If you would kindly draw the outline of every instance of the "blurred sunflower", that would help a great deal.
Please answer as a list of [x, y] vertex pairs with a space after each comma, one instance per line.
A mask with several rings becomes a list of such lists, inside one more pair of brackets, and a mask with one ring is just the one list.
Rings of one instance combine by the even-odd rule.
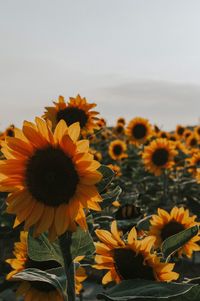
[[152, 133], [152, 127], [147, 119], [141, 118], [142, 117], [137, 117], [133, 119], [129, 122], [129, 123], [126, 130], [126, 133], [132, 143], [136, 145], [144, 144], [150, 136]]
[[200, 125], [195, 127], [194, 131], [200, 140]]
[[198, 135], [197, 137], [196, 133], [193, 133], [187, 137], [186, 141], [186, 145], [191, 148], [193, 148], [198, 147], [199, 142]]
[[0, 191], [4, 191], [11, 192], [7, 199], [8, 208], [7, 213], [17, 214], [15, 225], [25, 222], [24, 228], [27, 230], [34, 225], [35, 236], [49, 229], [49, 239], [54, 239], [67, 230], [72, 231], [76, 228], [75, 218], [77, 222], [82, 227], [86, 227], [85, 216], [83, 208], [87, 208], [95, 210], [100, 210], [99, 202], [101, 198], [95, 185], [101, 180], [102, 176], [97, 170], [100, 166], [99, 162], [93, 160], [93, 156], [89, 152], [89, 144], [88, 140], [78, 140], [80, 133], [80, 125], [76, 123], [68, 127], [62, 119], [56, 127], [53, 134], [46, 121], [36, 117], [36, 125], [25, 120], [22, 131], [18, 130], [13, 138], [6, 138], [2, 148], [2, 152], [7, 159], [0, 162]]
[[193, 174], [193, 176], [196, 176], [197, 172], [200, 171], [200, 152], [198, 151], [194, 152], [192, 155], [192, 157], [188, 158], [187, 161], [189, 165], [190, 166], [192, 167], [187, 170]]
[[177, 125], [176, 128], [176, 129], [175, 133], [178, 138], [182, 138], [186, 129], [186, 128], [181, 125]]
[[160, 131], [157, 135], [158, 138], [164, 138], [168, 139], [169, 137], [169, 133], [165, 131]]
[[6, 137], [14, 137], [15, 131], [15, 127], [12, 123], [4, 132], [0, 134], [0, 140], [5, 140]]
[[65, 101], [63, 96], [59, 96], [58, 101], [59, 102], [54, 102], [55, 107], [45, 107], [46, 111], [43, 116], [44, 119], [49, 119], [52, 123], [53, 129], [54, 129], [60, 120], [64, 120], [68, 126], [72, 125], [73, 123], [78, 122], [80, 123], [81, 132], [86, 133], [84, 132], [91, 133], [96, 129], [100, 129], [97, 123], [98, 118], [95, 116], [99, 114], [99, 113], [95, 111], [89, 111], [93, 108], [96, 107], [96, 104], [87, 102], [86, 98], [81, 98], [81, 96], [77, 94], [77, 98], [73, 98], [71, 97], [69, 102], [67, 104]]
[[109, 145], [108, 154], [109, 152], [110, 157], [114, 160], [120, 160], [127, 157], [128, 155], [125, 153], [127, 149], [127, 147], [126, 143], [120, 140], [116, 140], [112, 141]]
[[192, 131], [188, 129], [187, 128], [184, 132], [183, 137], [185, 140], [192, 134]]
[[102, 159], [102, 155], [100, 151], [96, 151], [95, 149], [90, 149], [89, 153], [90, 152], [94, 157], [94, 161], [95, 160], [100, 162]]
[[[195, 221], [196, 215], [190, 216], [188, 209], [174, 207], [169, 213], [162, 209], [158, 208], [158, 215], [153, 215], [150, 221], [151, 225], [150, 229], [149, 234], [155, 237], [155, 247], [160, 248], [163, 241], [169, 237], [191, 227], [200, 224]], [[192, 256], [193, 251], [200, 251], [200, 247], [197, 243], [200, 239], [199, 234], [195, 236], [177, 251], [178, 256], [184, 255], [188, 257]]]
[[175, 144], [171, 141], [170, 141], [166, 139], [161, 138], [153, 140], [148, 146], [147, 145], [144, 149], [142, 156], [145, 167], [149, 172], [153, 173], [157, 176], [161, 175], [164, 169], [169, 169], [173, 166], [174, 162], [174, 158], [178, 153], [175, 149]]
[[156, 125], [153, 126], [153, 130], [157, 135], [160, 131], [160, 128]]
[[138, 279], [144, 279], [162, 281], [166, 281], [168, 282], [177, 279], [179, 275], [172, 271], [175, 264], [169, 263], [161, 263], [159, 259], [156, 255], [151, 253], [155, 239], [151, 236], [138, 240], [137, 233], [135, 227], [132, 228], [128, 235], [127, 241], [124, 241], [122, 237], [122, 233], [118, 231], [116, 221], [111, 223], [111, 232], [104, 230], [96, 230], [96, 234], [101, 242], [95, 243], [97, 255], [95, 257], [96, 265], [93, 267], [100, 270], [103, 269], [107, 269], [108, 271], [102, 279], [102, 283], [106, 284], [112, 281], [119, 283], [123, 280], [140, 278]]
[[113, 132], [117, 135], [123, 135], [125, 133], [124, 124], [120, 123], [119, 123], [113, 128]]
[[125, 118], [121, 117], [117, 119], [117, 123], [125, 125], [126, 121], [125, 122]]

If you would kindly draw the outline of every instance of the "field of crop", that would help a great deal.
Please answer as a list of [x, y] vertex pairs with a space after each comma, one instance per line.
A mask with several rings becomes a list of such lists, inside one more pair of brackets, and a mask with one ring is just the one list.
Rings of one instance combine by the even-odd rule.
[[21, 127], [15, 127], [10, 119], [10, 126], [1, 132], [0, 139], [0, 301], [13, 301], [17, 300], [38, 301], [111, 300], [109, 301], [151, 300], [200, 301], [200, 156], [200, 125], [194, 124], [186, 126], [179, 125], [171, 131], [167, 131], [142, 116], [133, 116], [131, 120], [125, 120], [121, 115], [112, 127], [96, 110], [97, 105], [78, 95], [67, 100], [62, 96], [45, 108], [42, 116], [36, 117], [34, 122], [25, 121]]

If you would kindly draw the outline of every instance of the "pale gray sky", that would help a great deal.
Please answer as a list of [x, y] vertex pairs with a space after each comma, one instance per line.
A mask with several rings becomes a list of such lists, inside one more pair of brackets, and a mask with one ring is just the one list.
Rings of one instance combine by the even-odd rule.
[[43, 112], [43, 107], [48, 105], [61, 94], [67, 98], [78, 93], [97, 103], [99, 111], [111, 124], [119, 116], [123, 115], [128, 119], [138, 115], [146, 117], [167, 129], [172, 128], [178, 123], [189, 124], [197, 123], [200, 116], [200, 0], [16, 0], [0, 0], [0, 130], [13, 122], [19, 126], [24, 119], [32, 120], [36, 115], [40, 116]]

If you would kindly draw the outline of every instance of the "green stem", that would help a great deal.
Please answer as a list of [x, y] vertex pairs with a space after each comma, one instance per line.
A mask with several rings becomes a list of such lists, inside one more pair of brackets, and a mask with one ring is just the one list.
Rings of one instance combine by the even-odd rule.
[[64, 260], [65, 270], [67, 278], [67, 289], [68, 301], [75, 301], [76, 297], [75, 296], [75, 269], [71, 253], [72, 235], [72, 233], [67, 231], [63, 235], [59, 237], [59, 241]]

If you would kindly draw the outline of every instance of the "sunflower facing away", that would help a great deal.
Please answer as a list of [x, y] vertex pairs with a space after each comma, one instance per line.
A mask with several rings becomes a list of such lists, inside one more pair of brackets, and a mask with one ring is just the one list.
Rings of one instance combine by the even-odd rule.
[[161, 175], [164, 169], [168, 169], [172, 167], [174, 163], [174, 158], [178, 153], [175, 149], [175, 145], [173, 142], [163, 138], [153, 140], [148, 146], [147, 145], [144, 149], [142, 156], [145, 167], [149, 172], [153, 173], [157, 176]]
[[151, 135], [152, 133], [152, 127], [147, 119], [142, 118], [140, 117], [136, 117], [130, 121], [126, 129], [126, 133], [132, 143], [136, 145], [144, 144]]
[[113, 132], [117, 135], [123, 135], [125, 131], [124, 126], [124, 124], [120, 123], [119, 123], [113, 128]]
[[76, 230], [76, 225], [75, 220], [81, 227], [86, 228], [85, 216], [83, 208], [87, 208], [95, 210], [100, 210], [99, 202], [101, 198], [95, 185], [101, 180], [102, 176], [97, 170], [100, 166], [99, 162], [93, 160], [93, 155], [89, 153], [89, 144], [88, 140], [78, 140], [80, 133], [80, 128], [78, 122], [68, 127], [62, 119], [56, 127], [53, 134], [46, 121], [36, 117], [36, 124], [25, 121], [22, 130], [17, 130], [13, 138], [6, 138], [2, 148], [2, 152], [7, 159], [0, 162], [0, 191], [12, 192], [8, 195], [7, 202], [8, 205], [7, 212], [17, 215], [15, 225], [25, 222], [24, 228], [27, 230], [34, 225], [35, 236], [49, 229], [49, 238], [52, 240], [63, 233], [67, 230], [72, 231]]
[[118, 232], [116, 221], [111, 223], [111, 232], [104, 230], [95, 230], [100, 242], [95, 243], [97, 255], [95, 257], [96, 265], [93, 266], [98, 270], [104, 269], [108, 270], [101, 282], [104, 284], [114, 281], [118, 283], [123, 280], [134, 279], [138, 278], [143, 279], [162, 281], [168, 281], [176, 280], [179, 276], [178, 274], [172, 271], [174, 266], [172, 263], [161, 263], [159, 259], [155, 254], [151, 254], [151, 250], [155, 239], [150, 236], [140, 240], [138, 239], [135, 227], [132, 228], [128, 235], [127, 241], [123, 240], [119, 231]]
[[[14, 253], [15, 258], [11, 259], [7, 259], [6, 262], [10, 264], [13, 269], [7, 276], [7, 280], [11, 280], [13, 276], [22, 271], [28, 268], [35, 268], [43, 270], [47, 270], [53, 268], [59, 267], [59, 264], [55, 261], [51, 260], [51, 261], [40, 262], [29, 259], [28, 252], [27, 240], [28, 232], [21, 231], [20, 235], [20, 242], [16, 242], [14, 248]], [[55, 289], [52, 285], [44, 282], [35, 282], [22, 281], [17, 291], [18, 296], [23, 295], [26, 301], [63, 301], [63, 298], [59, 291]], [[76, 271], [75, 280], [76, 294], [79, 294], [83, 287], [82, 283], [87, 277], [86, 273], [84, 268], [80, 266]], [[78, 257], [74, 259], [77, 263], [84, 257]]]
[[127, 147], [126, 143], [121, 140], [117, 140], [119, 139], [112, 141], [109, 145], [108, 152], [110, 156], [113, 160], [120, 160], [127, 157], [127, 154], [125, 153], [127, 149]]
[[99, 113], [95, 111], [91, 111], [95, 106], [96, 108], [96, 104], [87, 102], [86, 98], [80, 98], [82, 97], [79, 95], [75, 98], [70, 97], [70, 99], [68, 103], [66, 103], [63, 96], [59, 96], [58, 101], [59, 102], [54, 102], [55, 107], [46, 107], [46, 111], [43, 115], [44, 119], [48, 119], [52, 122], [53, 128], [55, 128], [58, 122], [63, 119], [67, 124], [69, 126], [76, 122], [80, 123], [81, 132], [84, 133], [93, 133], [94, 129], [99, 129], [99, 126], [97, 124], [98, 118], [95, 116], [99, 114]]
[[[162, 209], [158, 208], [158, 215], [153, 215], [150, 221], [151, 225], [150, 229], [149, 234], [155, 237], [155, 247], [160, 248], [163, 241], [169, 237], [191, 227], [200, 224], [196, 221], [195, 223], [196, 215], [190, 216], [188, 209], [174, 207], [169, 213]], [[193, 251], [200, 251], [200, 247], [197, 243], [200, 239], [199, 233], [191, 239], [177, 251], [179, 257], [184, 255], [191, 258]]]

